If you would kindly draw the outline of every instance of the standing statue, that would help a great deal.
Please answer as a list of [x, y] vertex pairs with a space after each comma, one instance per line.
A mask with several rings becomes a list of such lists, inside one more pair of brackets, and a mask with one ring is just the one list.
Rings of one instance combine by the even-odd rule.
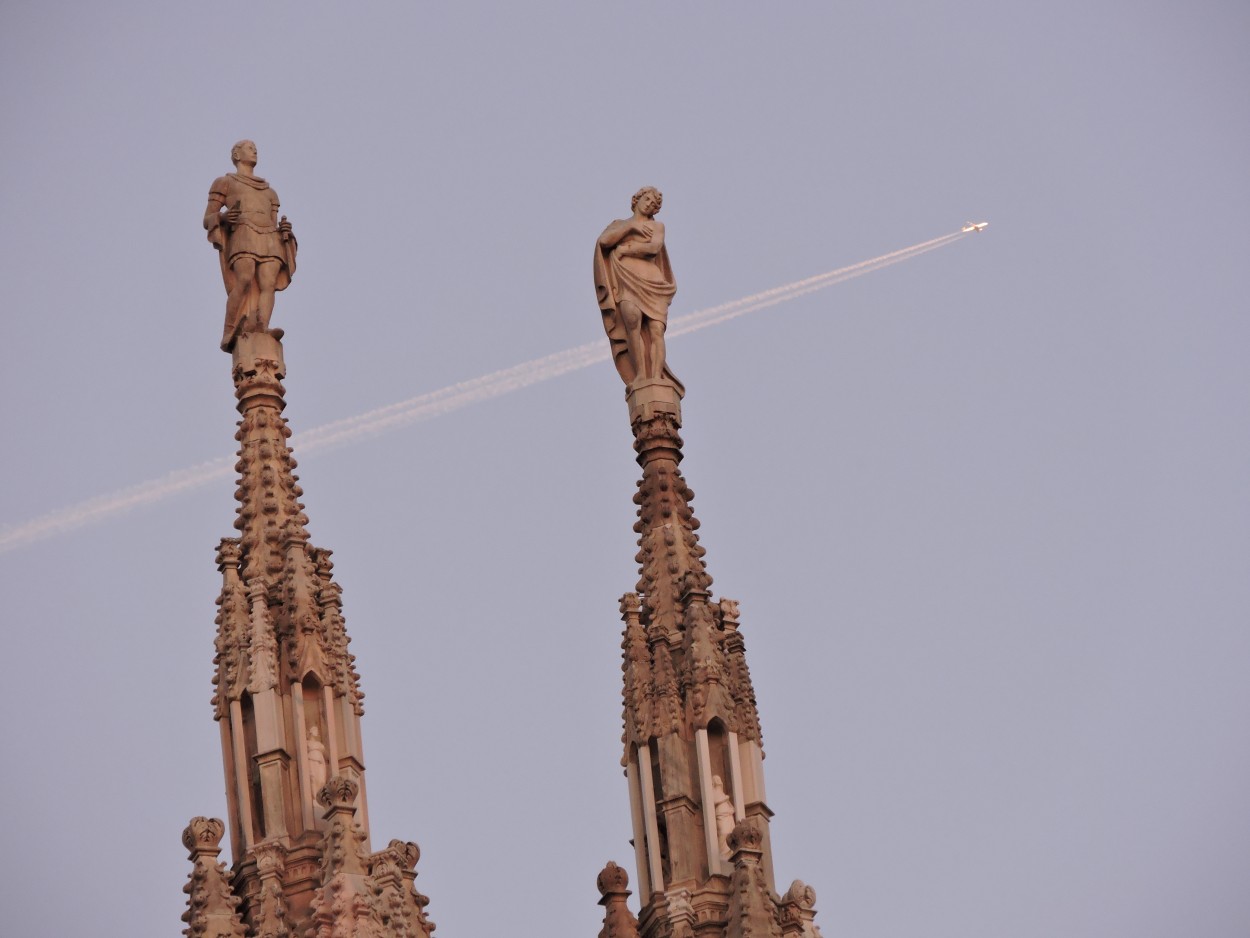
[[[221, 268], [228, 297], [221, 349], [229, 351], [240, 333], [268, 332], [276, 291], [287, 288], [295, 271], [297, 243], [286, 217], [278, 218], [279, 198], [265, 180], [253, 175], [258, 153], [255, 143], [244, 139], [232, 147], [231, 157], [237, 171], [218, 178], [212, 183], [203, 222], [209, 240], [219, 252]], [[281, 330], [274, 330], [275, 337], [281, 337]]]
[[656, 188], [647, 186], [635, 193], [631, 202], [633, 217], [612, 222], [598, 238], [595, 251], [594, 274], [597, 297], [616, 367], [628, 388], [637, 380], [665, 379], [684, 390], [666, 364], [665, 337], [669, 305], [677, 289], [665, 245], [665, 227], [655, 216], [662, 204], [662, 195]]
[[313, 796], [315, 798], [317, 794], [326, 783], [328, 774], [328, 763], [325, 744], [320, 739], [319, 728], [314, 725], [309, 728], [306, 743], [306, 757]]
[[718, 843], [722, 859], [728, 860], [732, 856], [728, 842], [728, 836], [733, 830], [736, 822], [734, 808], [730, 795], [724, 791], [722, 778], [718, 775], [712, 775], [714, 812]]

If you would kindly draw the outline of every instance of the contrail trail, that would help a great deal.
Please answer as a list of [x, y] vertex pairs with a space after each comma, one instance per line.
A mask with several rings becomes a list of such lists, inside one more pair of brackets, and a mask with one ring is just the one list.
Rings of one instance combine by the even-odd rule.
[[[289, 444], [300, 453], [335, 447], [438, 416], [610, 359], [609, 345], [601, 339], [536, 359], [293, 435]], [[0, 553], [104, 520], [231, 476], [236, 456], [215, 459], [70, 506], [0, 530]], [[770, 307], [915, 257], [950, 244], [965, 236], [964, 232], [955, 232], [873, 258], [671, 319], [667, 329], [667, 337], [677, 337]]]
[[954, 233], [849, 266], [794, 282], [743, 298], [673, 319], [666, 331], [666, 336], [678, 336], [796, 298], [912, 258], [944, 246], [963, 237], [963, 233]]

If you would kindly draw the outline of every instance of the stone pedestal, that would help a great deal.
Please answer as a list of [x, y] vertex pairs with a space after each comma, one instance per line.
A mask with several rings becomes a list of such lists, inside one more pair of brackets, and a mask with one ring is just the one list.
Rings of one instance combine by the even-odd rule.
[[663, 378], [657, 379], [638, 379], [627, 387], [626, 394], [631, 424], [641, 421], [648, 421], [662, 414], [673, 415], [680, 427], [681, 415], [680, 401], [683, 395], [681, 389], [670, 380]]
[[235, 370], [241, 369], [244, 374], [251, 374], [263, 369], [261, 363], [265, 363], [279, 377], [285, 376], [285, 365], [282, 346], [278, 338], [268, 333], [257, 332], [240, 335], [235, 342], [232, 351], [232, 363]]

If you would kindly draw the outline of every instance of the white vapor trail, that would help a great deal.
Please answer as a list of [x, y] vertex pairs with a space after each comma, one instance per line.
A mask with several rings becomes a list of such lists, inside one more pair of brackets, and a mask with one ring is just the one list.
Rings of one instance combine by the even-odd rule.
[[[445, 414], [610, 359], [609, 343], [601, 339], [536, 359], [293, 435], [289, 444], [300, 453], [331, 448]], [[232, 475], [236, 456], [215, 459], [42, 515], [23, 523], [7, 525], [0, 531], [0, 553], [117, 516]], [[837, 284], [912, 258], [947, 245], [965, 236], [963, 232], [955, 232], [854, 264], [671, 319], [666, 333], [669, 338], [688, 334]]]

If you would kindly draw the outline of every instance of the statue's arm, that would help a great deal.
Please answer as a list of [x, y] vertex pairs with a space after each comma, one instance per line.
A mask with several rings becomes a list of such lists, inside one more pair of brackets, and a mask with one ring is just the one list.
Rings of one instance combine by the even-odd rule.
[[[664, 227], [663, 223], [651, 217], [646, 224], [646, 228], [651, 233], [647, 241], [635, 241], [618, 249], [619, 256], [653, 257], [659, 254], [664, 248]], [[635, 230], [633, 225], [630, 230]]]
[[616, 220], [609, 224], [599, 238], [598, 243], [601, 248], [607, 250], [616, 246], [631, 230], [629, 220]]
[[226, 203], [226, 192], [225, 177], [221, 177], [213, 183], [210, 189], [207, 206], [203, 221], [204, 228], [210, 232], [214, 229], [222, 226], [225, 217], [222, 211]]
[[651, 231], [651, 238], [646, 242], [638, 245], [639, 252], [647, 256], [653, 256], [659, 254], [664, 247], [665, 239], [665, 228], [663, 223], [653, 217], [650, 221]]

